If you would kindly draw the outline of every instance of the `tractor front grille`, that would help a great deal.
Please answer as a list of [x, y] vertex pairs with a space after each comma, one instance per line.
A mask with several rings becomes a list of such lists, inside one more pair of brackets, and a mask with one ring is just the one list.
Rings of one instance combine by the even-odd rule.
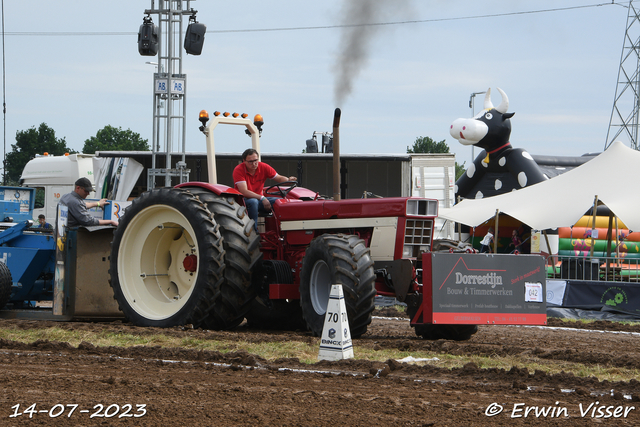
[[412, 256], [417, 256], [421, 252], [425, 252], [431, 250], [433, 223], [433, 219], [406, 219], [404, 245], [414, 247]]

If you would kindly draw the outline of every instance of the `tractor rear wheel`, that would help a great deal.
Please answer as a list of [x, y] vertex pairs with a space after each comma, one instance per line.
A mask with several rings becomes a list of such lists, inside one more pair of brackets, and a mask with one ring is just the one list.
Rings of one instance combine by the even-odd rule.
[[439, 325], [435, 324], [426, 324], [422, 325], [415, 325], [415, 334], [427, 340], [435, 340], [442, 339], [458, 341], [462, 341], [470, 339], [471, 336], [476, 333], [478, 329], [477, 325], [449, 324], [443, 324]]
[[336, 235], [326, 234], [313, 239], [305, 254], [301, 271], [300, 293], [303, 316], [309, 329], [317, 336], [321, 336], [324, 324], [332, 284], [342, 284], [348, 319], [352, 337], [357, 338], [366, 333], [375, 306], [374, 301], [376, 293], [375, 284], [375, 275], [369, 249], [363, 240], [353, 235]]
[[256, 232], [252, 221], [249, 217], [245, 207], [241, 205], [231, 196], [218, 195], [202, 188], [193, 187], [187, 189], [199, 198], [213, 215], [215, 222], [219, 225], [225, 253], [224, 258], [225, 267], [224, 279], [219, 288], [219, 298], [215, 301], [214, 306], [203, 323], [204, 328], [217, 330], [234, 328], [240, 324], [249, 310], [257, 292], [252, 283], [252, 273], [262, 258], [259, 245], [260, 237]]
[[224, 264], [224, 252], [219, 228], [206, 208], [197, 198], [187, 191], [174, 188], [156, 188], [139, 196], [126, 211], [115, 232], [111, 250], [110, 283], [120, 308], [131, 323], [140, 326], [170, 327], [192, 323], [196, 328], [203, 322], [213, 304], [218, 287], [223, 280]]
[[12, 276], [10, 271], [8, 267], [4, 262], [0, 262], [0, 308], [3, 308], [9, 301], [12, 291]]

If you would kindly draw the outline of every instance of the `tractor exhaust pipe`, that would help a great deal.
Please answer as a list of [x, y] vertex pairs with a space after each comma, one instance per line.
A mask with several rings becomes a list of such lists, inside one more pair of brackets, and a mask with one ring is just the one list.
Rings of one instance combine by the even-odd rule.
[[341, 185], [340, 178], [340, 152], [339, 131], [339, 127], [341, 114], [341, 110], [338, 108], [336, 108], [334, 113], [333, 128], [333, 200], [337, 201], [341, 200], [341, 193], [340, 189]]

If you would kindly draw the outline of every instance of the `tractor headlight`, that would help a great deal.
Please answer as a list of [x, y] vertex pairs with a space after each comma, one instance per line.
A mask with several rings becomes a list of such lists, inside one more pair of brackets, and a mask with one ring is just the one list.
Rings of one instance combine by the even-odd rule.
[[437, 216], [438, 210], [438, 200], [424, 199], [415, 198], [413, 199], [408, 199], [407, 201], [406, 210], [407, 216]]

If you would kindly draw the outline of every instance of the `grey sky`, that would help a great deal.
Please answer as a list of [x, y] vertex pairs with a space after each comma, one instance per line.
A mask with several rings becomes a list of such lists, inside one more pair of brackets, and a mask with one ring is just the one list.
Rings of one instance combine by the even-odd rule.
[[[599, 4], [594, 0], [445, 1], [371, 1], [382, 9], [369, 11], [376, 22], [427, 21], [367, 28], [364, 50], [348, 92], [340, 100], [342, 153], [402, 153], [419, 135], [447, 141], [459, 162], [471, 161], [471, 149], [460, 145], [447, 134], [454, 119], [470, 116], [469, 94], [500, 86], [508, 95], [513, 116], [511, 143], [534, 154], [578, 155], [603, 150], [613, 101], [627, 15], [626, 8], [601, 2], [602, 6], [541, 13], [515, 13]], [[199, 0], [191, 2], [200, 21], [208, 26], [202, 55], [184, 57], [184, 71], [187, 75], [188, 151], [204, 151], [204, 138], [198, 131], [197, 113], [202, 109], [263, 114], [265, 123], [261, 147], [263, 152], [301, 152], [313, 131], [331, 131], [333, 112], [338, 103], [335, 92], [346, 81], [337, 64], [346, 42], [344, 28], [303, 29], [283, 31], [231, 31], [239, 30], [337, 26], [345, 23], [344, 1], [256, 1], [230, 2]], [[135, 35], [38, 35], [42, 32], [137, 33], [150, 0], [81, 1], [77, 0], [7, 0], [5, 4], [6, 92], [7, 109], [6, 122], [7, 151], [17, 132], [45, 122], [76, 151], [104, 125], [128, 128], [151, 140], [154, 67], [144, 63], [156, 59], [138, 55]], [[251, 141], [239, 131], [220, 130], [216, 138], [218, 151], [241, 152]], [[465, 19], [454, 18], [508, 14], [512, 15]], [[482, 107], [482, 95], [475, 102], [475, 113]], [[495, 89], [493, 104], [501, 102]]]

